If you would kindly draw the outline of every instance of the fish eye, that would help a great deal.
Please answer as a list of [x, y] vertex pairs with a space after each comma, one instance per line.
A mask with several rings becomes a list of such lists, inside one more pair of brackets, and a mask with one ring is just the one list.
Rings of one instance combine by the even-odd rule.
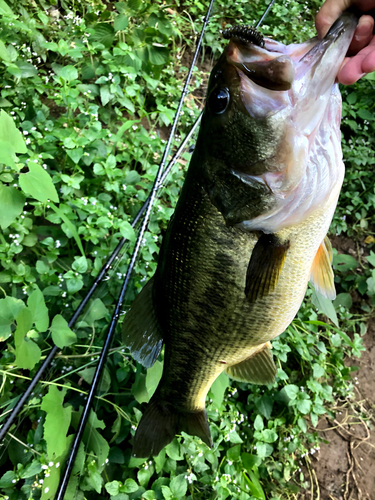
[[209, 97], [208, 104], [210, 111], [216, 114], [222, 114], [226, 110], [229, 103], [230, 97], [229, 92], [227, 88], [221, 88], [219, 89], [214, 89], [211, 93]]

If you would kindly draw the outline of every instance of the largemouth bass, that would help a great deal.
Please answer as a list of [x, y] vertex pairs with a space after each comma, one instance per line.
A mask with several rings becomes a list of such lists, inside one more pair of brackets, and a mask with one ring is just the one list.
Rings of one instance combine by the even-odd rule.
[[135, 435], [133, 453], [140, 458], [156, 454], [181, 431], [198, 436], [208, 445], [212, 446], [205, 408], [205, 397], [214, 380], [224, 371], [234, 379], [260, 384], [272, 383], [277, 370], [272, 358], [270, 341], [282, 333], [294, 318], [304, 297], [309, 279], [320, 293], [332, 299], [335, 295], [330, 246], [326, 236], [337, 202], [344, 175], [340, 138], [341, 98], [335, 79], [353, 35], [357, 22], [354, 14], [344, 13], [321, 42], [314, 38], [306, 43], [287, 45], [264, 39], [250, 27], [236, 27], [225, 32], [224, 36], [230, 40], [210, 77], [207, 100], [196, 146], [176, 209], [163, 241], [157, 271], [134, 302], [124, 321], [124, 340], [136, 360], [148, 367], [154, 363], [165, 343], [164, 369], [161, 380], [143, 415]]

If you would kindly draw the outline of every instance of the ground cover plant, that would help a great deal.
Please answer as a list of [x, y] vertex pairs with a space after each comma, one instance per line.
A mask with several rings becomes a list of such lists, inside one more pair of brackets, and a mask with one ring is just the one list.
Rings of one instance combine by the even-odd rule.
[[[149, 193], [208, 2], [189, 0], [170, 2], [132, 0], [114, 3], [62, 1], [58, 3], [0, 0], [0, 72], [1, 76], [0, 119], [0, 347], [0, 423], [4, 421], [53, 345], [61, 349], [44, 381], [39, 384], [0, 451], [0, 499], [53, 499], [90, 384], [136, 234], [130, 224]], [[275, 383], [266, 387], [232, 382], [223, 374], [210, 389], [207, 407], [214, 447], [210, 450], [196, 438], [186, 435], [178, 437], [156, 457], [145, 460], [131, 458], [131, 441], [143, 409], [155, 389], [162, 371], [162, 356], [147, 373], [130, 356], [118, 336], [113, 344], [66, 495], [67, 499], [244, 499], [273, 499], [298, 498], [311, 483], [311, 460], [321, 444], [316, 426], [322, 415], [334, 416], [335, 401], [354, 398], [351, 369], [345, 363], [345, 357], [360, 357], [367, 321], [372, 317], [375, 299], [374, 183], [371, 179], [374, 161], [374, 79], [372, 75], [343, 90], [343, 149], [348, 172], [330, 233], [351, 238], [363, 251], [354, 254], [334, 253], [334, 266], [338, 296], [333, 303], [309, 291], [295, 321], [272, 345], [279, 369]], [[205, 39], [204, 47], [183, 110], [174, 146], [178, 145], [201, 110], [209, 70], [223, 45], [219, 30], [236, 22], [254, 23], [264, 11], [265, 3], [241, 0], [231, 4], [217, 0]], [[145, 235], [131, 290], [126, 299], [126, 308], [155, 270], [160, 242], [176, 202], [190, 156], [187, 150], [161, 193]], [[287, 43], [314, 36], [313, 17], [320, 3], [288, 1], [276, 4], [262, 28], [264, 34]], [[66, 324], [107, 257], [122, 237], [130, 239], [127, 247], [72, 332]]]

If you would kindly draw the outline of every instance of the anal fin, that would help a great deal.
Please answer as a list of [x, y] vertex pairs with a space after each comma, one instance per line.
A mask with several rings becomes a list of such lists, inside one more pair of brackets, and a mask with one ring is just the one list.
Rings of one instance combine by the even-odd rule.
[[251, 255], [247, 271], [246, 280], [245, 293], [249, 302], [254, 302], [258, 299], [263, 297], [274, 291], [284, 264], [289, 245], [289, 241], [284, 242], [279, 239], [277, 235], [271, 234], [262, 234], [255, 246]]
[[334, 281], [334, 276], [331, 264], [333, 255], [331, 243], [326, 235], [317, 252], [312, 265], [310, 277], [310, 280], [314, 286], [315, 290], [328, 299], [333, 300], [336, 298], [336, 293]]
[[277, 369], [274, 363], [271, 351], [271, 344], [267, 342], [254, 354], [245, 360], [235, 365], [230, 366], [225, 370], [229, 377], [239, 381], [257, 384], [269, 384], [274, 381]]
[[147, 368], [153, 365], [160, 353], [163, 343], [163, 333], [155, 313], [152, 295], [153, 285], [154, 281], [152, 277], [133, 302], [131, 308], [127, 313], [122, 325], [123, 339], [124, 344], [129, 348], [132, 354], [133, 358]]

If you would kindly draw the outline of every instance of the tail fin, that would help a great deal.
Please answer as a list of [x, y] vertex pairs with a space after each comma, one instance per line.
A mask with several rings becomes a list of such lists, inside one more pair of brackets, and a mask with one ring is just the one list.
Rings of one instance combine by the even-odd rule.
[[166, 402], [157, 400], [154, 396], [150, 401], [141, 420], [135, 435], [133, 449], [133, 456], [140, 458], [145, 458], [151, 455], [156, 455], [167, 445], [171, 442], [176, 434], [183, 431], [191, 435], [197, 436], [210, 447], [213, 445], [208, 424], [207, 417], [205, 409], [194, 412], [179, 412], [170, 404]]

